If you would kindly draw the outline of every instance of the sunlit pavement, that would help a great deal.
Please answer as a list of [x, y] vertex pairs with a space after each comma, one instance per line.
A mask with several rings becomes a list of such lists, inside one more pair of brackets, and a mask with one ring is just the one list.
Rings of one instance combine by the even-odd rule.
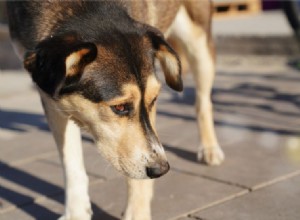
[[[226, 161], [219, 167], [209, 167], [196, 161], [196, 153], [199, 142], [198, 132], [195, 120], [193, 79], [190, 74], [185, 76], [185, 89], [183, 93], [177, 94], [164, 87], [158, 102], [157, 126], [159, 135], [166, 148], [172, 171], [156, 181], [152, 212], [153, 220], [223, 219], [268, 220], [300, 220], [300, 95], [299, 91], [300, 71], [289, 65], [291, 58], [279, 56], [243, 56], [236, 55], [218, 57], [217, 73], [213, 93], [215, 120], [218, 139], [226, 155]], [[0, 80], [0, 220], [28, 220], [37, 219], [48, 220], [57, 219], [63, 212], [63, 175], [53, 139], [44, 118], [38, 97], [27, 74], [14, 71], [1, 71]], [[86, 167], [90, 180], [90, 193], [93, 203], [94, 219], [114, 220], [119, 219], [125, 207], [126, 189], [124, 178], [99, 156], [89, 137], [85, 135], [84, 148]]]

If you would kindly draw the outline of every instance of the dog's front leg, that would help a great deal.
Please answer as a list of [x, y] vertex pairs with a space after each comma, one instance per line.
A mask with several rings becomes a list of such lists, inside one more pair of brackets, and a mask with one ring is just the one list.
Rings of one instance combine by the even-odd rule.
[[123, 217], [123, 220], [151, 220], [151, 204], [153, 192], [153, 180], [137, 180], [128, 178], [127, 180], [128, 186], [128, 192], [127, 207], [125, 213]]
[[51, 129], [55, 139], [60, 155], [64, 170], [65, 180], [65, 214], [58, 220], [90, 220], [92, 214], [90, 201], [88, 193], [88, 178], [85, 169], [83, 160], [80, 130], [78, 126], [66, 116], [56, 107], [54, 102], [45, 97], [43, 100], [44, 111], [45, 110], [49, 125]]

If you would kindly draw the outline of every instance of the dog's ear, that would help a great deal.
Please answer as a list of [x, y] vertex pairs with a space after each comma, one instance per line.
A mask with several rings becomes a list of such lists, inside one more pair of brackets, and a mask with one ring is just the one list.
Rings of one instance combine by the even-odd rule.
[[168, 86], [177, 91], [182, 91], [183, 89], [183, 84], [181, 76], [181, 63], [178, 55], [177, 54], [166, 41], [164, 38], [163, 34], [156, 29], [151, 27], [148, 27], [148, 29], [147, 34], [151, 41], [153, 47], [155, 51], [155, 56], [160, 62], [162, 69], [164, 73], [166, 82]]
[[31, 74], [33, 80], [38, 86], [42, 90], [53, 98], [57, 98], [61, 89], [69, 83], [73, 83], [79, 80], [84, 69], [84, 67], [95, 59], [97, 55], [97, 50], [96, 45], [79, 40], [75, 35], [63, 35], [65, 36], [52, 37], [45, 40], [38, 44], [35, 50], [26, 52], [24, 59], [24, 66]]

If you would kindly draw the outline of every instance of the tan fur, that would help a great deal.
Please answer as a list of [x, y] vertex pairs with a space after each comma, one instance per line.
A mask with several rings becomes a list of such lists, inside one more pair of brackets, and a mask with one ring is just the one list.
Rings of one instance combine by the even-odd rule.
[[67, 57], [65, 62], [66, 64], [66, 76], [73, 76], [78, 73], [78, 65], [83, 56], [90, 52], [88, 49], [82, 49], [78, 51], [73, 53]]
[[157, 57], [159, 60], [164, 73], [165, 73], [166, 81], [168, 82], [172, 82], [177, 80], [175, 79], [179, 76], [178, 75], [177, 73], [181, 71], [179, 69], [180, 67], [181, 66], [177, 65], [177, 61], [175, 57], [170, 55], [170, 54], [166, 48], [164, 47], [162, 47], [160, 51], [157, 53]]
[[131, 16], [137, 20], [144, 22], [158, 28], [159, 29], [163, 32], [165, 32], [171, 24], [176, 15], [177, 12], [179, 8], [179, 6], [183, 4], [183, 1], [172, 1], [150, 0], [141, 0], [139, 1], [129, 1], [129, 4], [125, 5], [129, 8]]
[[145, 93], [145, 103], [146, 101], [147, 105], [151, 105], [150, 104], [153, 100], [155, 98], [158, 96], [161, 88], [161, 85], [157, 78], [153, 75], [150, 75], [147, 80], [146, 84]]
[[[161, 88], [161, 84], [158, 81], [156, 77], [154, 75], [150, 75], [152, 76], [149, 76], [146, 84], [145, 96], [145, 100], [148, 106], [152, 103], [154, 99], [158, 97]], [[151, 109], [149, 109], [149, 113], [150, 119], [151, 124], [154, 129], [154, 131], [156, 134], [157, 136], [156, 125], [156, 103], [155, 102]]]

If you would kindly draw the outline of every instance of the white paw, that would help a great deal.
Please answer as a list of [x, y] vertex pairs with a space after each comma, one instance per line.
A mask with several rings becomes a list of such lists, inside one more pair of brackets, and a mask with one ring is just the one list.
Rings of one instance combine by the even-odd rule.
[[203, 161], [207, 164], [212, 166], [216, 166], [221, 164], [224, 161], [225, 157], [225, 156], [222, 150], [219, 146], [215, 146], [217, 147], [200, 147], [198, 151], [198, 155], [197, 156], [199, 161]]

